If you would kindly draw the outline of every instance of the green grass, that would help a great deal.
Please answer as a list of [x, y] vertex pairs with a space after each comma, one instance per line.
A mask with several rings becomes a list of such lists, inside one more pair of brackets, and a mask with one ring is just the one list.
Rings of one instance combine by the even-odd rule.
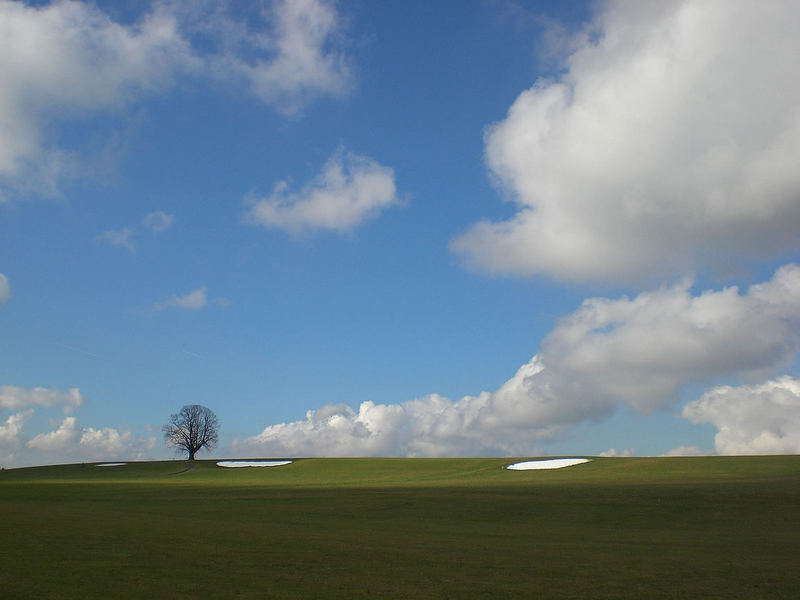
[[212, 461], [198, 461], [195, 470], [176, 475], [185, 465], [180, 461], [134, 463], [121, 467], [70, 465], [0, 471], [0, 595], [4, 598], [471, 598], [796, 598], [800, 587], [800, 456], [782, 457], [635, 458], [601, 459], [561, 470], [512, 472], [501, 468], [512, 459], [305, 459], [287, 466], [256, 469], [222, 469]]

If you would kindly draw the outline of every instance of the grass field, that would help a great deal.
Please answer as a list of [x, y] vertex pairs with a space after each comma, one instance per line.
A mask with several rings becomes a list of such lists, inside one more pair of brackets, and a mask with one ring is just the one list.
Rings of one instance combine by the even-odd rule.
[[585, 464], [552, 471], [510, 471], [503, 468], [512, 459], [304, 459], [283, 467], [222, 469], [212, 461], [196, 461], [196, 469], [185, 472], [182, 460], [101, 468], [87, 464], [0, 471], [0, 597], [9, 599], [128, 598], [665, 598], [797, 598], [800, 593], [800, 456], [784, 457], [621, 458], [597, 459]]

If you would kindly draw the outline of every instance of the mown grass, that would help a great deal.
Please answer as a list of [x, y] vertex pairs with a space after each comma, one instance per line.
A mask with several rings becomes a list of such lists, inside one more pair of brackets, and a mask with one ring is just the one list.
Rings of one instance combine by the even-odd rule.
[[513, 472], [502, 468], [511, 459], [306, 459], [287, 466], [258, 469], [221, 469], [211, 461], [197, 461], [196, 469], [180, 474], [184, 462], [133, 463], [120, 468], [73, 465], [0, 471], [0, 590], [3, 598], [727, 598], [797, 598], [800, 579], [800, 457], [601, 459], [562, 470]]

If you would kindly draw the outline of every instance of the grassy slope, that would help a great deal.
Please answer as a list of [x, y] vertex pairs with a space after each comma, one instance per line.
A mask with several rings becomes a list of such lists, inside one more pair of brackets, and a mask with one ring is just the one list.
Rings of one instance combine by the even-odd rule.
[[0, 471], [0, 587], [7, 598], [377, 598], [514, 598], [795, 598], [800, 585], [800, 456], [784, 457], [601, 459], [563, 470], [514, 472], [501, 468], [509, 459], [308, 459], [283, 467], [256, 469], [220, 469], [211, 461], [199, 461], [195, 470], [174, 476], [183, 462], [146, 463], [106, 468], [76, 465]]

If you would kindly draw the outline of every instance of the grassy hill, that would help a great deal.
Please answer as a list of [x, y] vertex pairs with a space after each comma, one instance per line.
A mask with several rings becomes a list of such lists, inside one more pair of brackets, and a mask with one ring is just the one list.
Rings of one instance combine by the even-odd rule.
[[0, 471], [0, 589], [4, 598], [755, 598], [796, 598], [800, 583], [800, 456], [785, 457], [601, 458], [582, 465], [551, 471], [510, 471], [502, 468], [513, 459], [304, 459], [282, 467], [222, 469], [212, 461], [199, 461], [187, 472], [182, 461], [132, 463], [124, 466], [66, 465]]

